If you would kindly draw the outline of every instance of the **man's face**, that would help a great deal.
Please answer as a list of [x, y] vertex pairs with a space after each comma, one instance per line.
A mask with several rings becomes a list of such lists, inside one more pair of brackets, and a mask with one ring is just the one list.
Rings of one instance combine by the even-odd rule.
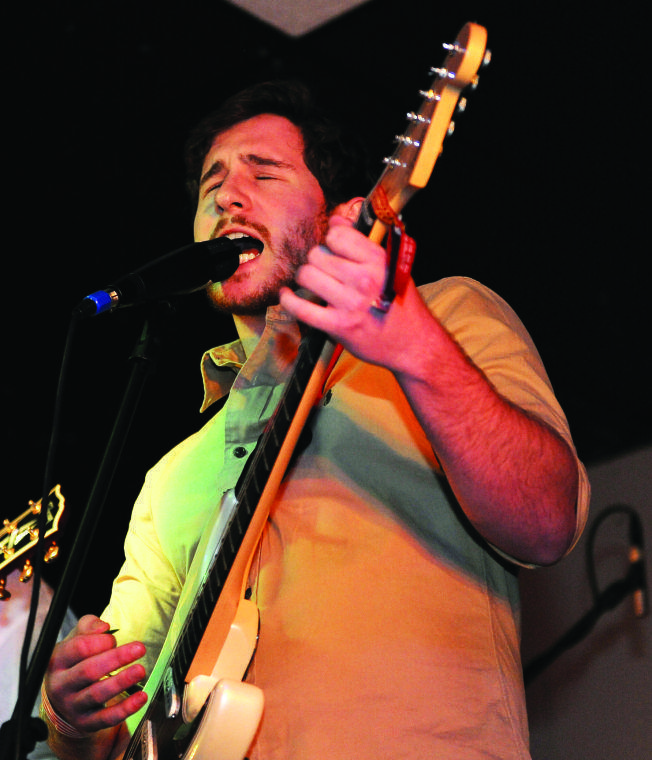
[[241, 254], [241, 264], [233, 276], [209, 288], [210, 298], [218, 308], [237, 314], [255, 314], [263, 312], [267, 306], [277, 302], [279, 287], [292, 284], [296, 269], [304, 261], [307, 251], [322, 239], [326, 226], [325, 199], [318, 183], [303, 161], [303, 141], [299, 130], [289, 120], [276, 115], [264, 114], [242, 122], [218, 135], [204, 161], [194, 228], [195, 240], [200, 241], [222, 236], [249, 235], [265, 243], [262, 253]]

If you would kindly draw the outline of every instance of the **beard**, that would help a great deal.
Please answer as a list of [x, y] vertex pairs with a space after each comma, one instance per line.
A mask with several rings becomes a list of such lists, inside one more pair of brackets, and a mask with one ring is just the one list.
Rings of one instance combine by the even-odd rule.
[[264, 313], [268, 307], [278, 304], [280, 289], [285, 286], [292, 288], [296, 271], [305, 261], [309, 250], [323, 241], [327, 226], [327, 216], [324, 210], [316, 217], [299, 220], [294, 227], [285, 234], [278, 247], [271, 248], [267, 231], [262, 228], [252, 225], [261, 232], [265, 246], [265, 252], [272, 255], [274, 260], [272, 270], [265, 279], [261, 279], [254, 265], [249, 272], [238, 270], [224, 282], [211, 285], [207, 291], [210, 301], [217, 310], [234, 315], [258, 315]]

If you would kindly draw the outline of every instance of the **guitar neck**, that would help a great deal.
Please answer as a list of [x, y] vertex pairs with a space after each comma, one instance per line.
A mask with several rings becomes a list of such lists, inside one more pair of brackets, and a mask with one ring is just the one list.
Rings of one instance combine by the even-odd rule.
[[[281, 450], [286, 446], [290, 429], [294, 426], [296, 439], [303, 428], [304, 420], [297, 413], [301, 402], [310, 407], [315, 400], [306, 393], [311, 379], [320, 387], [325, 378], [315, 375], [320, 359], [324, 359], [327, 338], [325, 334], [313, 328], [305, 328], [295, 365], [278, 404], [252, 454], [248, 460], [235, 488], [236, 509], [226, 530], [223, 545], [211, 564], [206, 581], [198, 595], [179, 642], [179, 652], [175, 655], [174, 673], [179, 682], [187, 677], [197, 654], [209, 621], [219, 600], [256, 512], [260, 507], [262, 494], [270, 485], [270, 476], [274, 470], [283, 469], [276, 477], [280, 481], [293, 445], [289, 446], [285, 461], [279, 462]], [[370, 234], [375, 220], [369, 197], [365, 202], [366, 214], [361, 214], [355, 227], [365, 234]]]
[[[326, 336], [318, 330], [308, 329], [302, 339], [295, 365], [278, 404], [244, 469], [235, 488], [236, 508], [225, 530], [224, 539], [219, 551], [213, 559], [200, 592], [186, 621], [174, 658], [174, 674], [178, 684], [186, 678], [191, 665], [197, 654], [202, 638], [247, 535], [255, 513], [259, 509], [263, 492], [269, 487], [271, 474], [279, 465], [279, 455], [287, 439], [291, 426], [299, 424], [297, 420], [297, 411], [302, 401], [306, 402], [306, 389], [325, 348]], [[282, 472], [276, 476], [280, 483]]]
[[[204, 664], [214, 657], [213, 644], [206, 644], [205, 635], [227, 583], [233, 583], [234, 569], [237, 560], [242, 561], [242, 555], [253, 552], [259, 535], [249, 539], [249, 545], [243, 551], [243, 544], [251, 533], [250, 528], [255, 514], [260, 524], [260, 512], [268, 508], [287, 466], [289, 459], [315, 399], [315, 390], [308, 390], [311, 385], [320, 390], [325, 380], [324, 371], [328, 361], [329, 345], [325, 334], [313, 328], [304, 328], [296, 362], [276, 408], [246, 465], [235, 488], [236, 507], [224, 533], [224, 540], [211, 563], [204, 582], [184, 625], [173, 660], [175, 682], [180, 683], [205, 670]], [[363, 210], [354, 226], [377, 243], [384, 237], [387, 226], [377, 218], [371, 193], [363, 202]], [[266, 506], [263, 494], [268, 494]], [[298, 411], [303, 404], [303, 413]]]

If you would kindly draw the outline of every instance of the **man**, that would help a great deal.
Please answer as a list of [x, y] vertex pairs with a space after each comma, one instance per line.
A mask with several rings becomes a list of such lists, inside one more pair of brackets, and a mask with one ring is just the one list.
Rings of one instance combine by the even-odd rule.
[[[203, 364], [207, 407], [229, 390], [227, 404], [200, 431], [171, 452], [149, 475], [136, 505], [125, 546], [127, 559], [103, 618], [83, 617], [74, 635], [55, 649], [45, 684], [52, 744], [63, 759], [118, 757], [128, 736], [123, 721], [145, 703], [143, 692], [123, 695], [151, 670], [172, 617], [196, 547], [222, 493], [234, 486], [245, 461], [274, 409], [297, 352], [299, 321], [324, 331], [344, 349], [330, 373], [304, 442], [281, 486], [251, 565], [250, 590], [260, 612], [260, 638], [247, 680], [262, 687], [267, 705], [250, 758], [528, 758], [527, 731], [518, 647], [517, 565], [551, 564], [570, 550], [586, 519], [589, 485], [531, 339], [506, 304], [477, 283], [455, 278], [418, 289], [412, 281], [384, 315], [374, 307], [385, 281], [385, 251], [352, 228], [363, 200], [348, 188], [349, 159], [339, 160], [332, 151], [341, 139], [307, 102], [305, 92], [283, 85], [263, 85], [237, 96], [201, 126], [190, 145], [190, 165], [199, 181], [195, 239], [247, 235], [264, 243], [261, 254], [252, 247], [233, 276], [209, 289], [214, 305], [233, 314], [240, 341], [208, 353]], [[305, 299], [296, 285], [318, 297]]]

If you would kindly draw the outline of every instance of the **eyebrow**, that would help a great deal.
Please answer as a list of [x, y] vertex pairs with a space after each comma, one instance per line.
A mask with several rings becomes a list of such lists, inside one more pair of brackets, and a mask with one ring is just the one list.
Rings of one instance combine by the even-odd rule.
[[[294, 170], [296, 168], [294, 164], [274, 158], [262, 156], [253, 153], [245, 154], [239, 156], [240, 160], [247, 164], [255, 166], [261, 166], [272, 167], [282, 169]], [[200, 180], [200, 188], [206, 182], [221, 172], [224, 165], [222, 161], [216, 160], [202, 176]]]

